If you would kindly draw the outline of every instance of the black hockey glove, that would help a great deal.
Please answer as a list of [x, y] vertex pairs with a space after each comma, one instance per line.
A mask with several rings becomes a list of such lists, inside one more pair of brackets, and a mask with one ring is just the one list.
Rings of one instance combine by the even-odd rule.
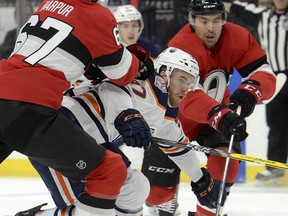
[[[205, 168], [201, 168], [203, 175], [196, 183], [192, 182], [191, 183], [192, 190], [196, 196], [200, 204], [209, 208], [216, 208], [217, 206], [217, 202], [219, 193], [221, 186], [221, 182], [216, 180], [212, 179], [210, 174], [209, 173]], [[221, 204], [223, 206], [226, 199], [226, 193], [223, 193]]]
[[155, 69], [154, 68], [154, 64], [151, 58], [151, 55], [149, 51], [143, 47], [139, 45], [135, 44], [133, 44], [126, 47], [126, 48], [140, 60], [139, 72], [136, 77], [137, 79], [144, 80], [152, 73], [154, 73]]
[[87, 68], [84, 74], [84, 75], [88, 80], [92, 80], [93, 84], [97, 84], [101, 82], [102, 80], [106, 78], [106, 77], [99, 67], [93, 63], [92, 62], [90, 66], [87, 66]]
[[122, 136], [123, 140], [127, 146], [137, 147], [146, 149], [149, 148], [151, 135], [149, 126], [141, 114], [137, 110], [133, 109], [128, 109], [123, 111], [116, 117], [116, 118], [114, 122], [115, 126], [115, 128], [120, 132], [118, 133]]
[[222, 134], [226, 139], [230, 139], [231, 135], [234, 134], [234, 141], [236, 142], [240, 142], [246, 139], [248, 135], [246, 131], [246, 121], [237, 114], [230, 109], [224, 105], [220, 104], [222, 105], [218, 105], [211, 110], [208, 115], [208, 119], [209, 123], [213, 128], [222, 133]]
[[241, 105], [241, 112], [240, 116], [243, 118], [250, 116], [253, 112], [256, 104], [261, 100], [261, 89], [260, 84], [256, 81], [251, 80], [247, 80], [242, 83], [238, 88], [238, 89], [234, 91], [230, 98], [230, 102], [229, 106], [232, 110], [236, 111], [237, 107]]

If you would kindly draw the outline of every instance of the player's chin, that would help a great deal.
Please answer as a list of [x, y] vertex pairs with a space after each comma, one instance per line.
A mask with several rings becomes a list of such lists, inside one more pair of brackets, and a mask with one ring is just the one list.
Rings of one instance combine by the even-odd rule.
[[212, 38], [214, 39], [210, 38], [208, 39], [206, 39], [205, 42], [205, 46], [209, 48], [210, 48], [214, 47], [217, 41], [215, 40], [217, 39]]
[[183, 96], [181, 100], [180, 98], [181, 97], [177, 98], [175, 101], [174, 99], [173, 106], [175, 108], [179, 107], [180, 104], [183, 99]]
[[129, 45], [134, 44], [138, 43], [136, 42], [138, 41], [134, 38], [129, 38], [128, 41]]

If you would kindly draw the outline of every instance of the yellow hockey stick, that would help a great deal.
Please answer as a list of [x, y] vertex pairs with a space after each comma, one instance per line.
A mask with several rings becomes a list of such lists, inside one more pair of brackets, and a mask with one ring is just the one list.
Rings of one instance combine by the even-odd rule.
[[266, 166], [275, 168], [279, 169], [288, 170], [288, 164], [283, 163], [279, 162], [255, 157], [242, 154], [234, 153], [230, 153], [217, 149], [201, 146], [195, 142], [185, 143], [169, 140], [160, 138], [152, 137], [152, 142], [158, 143], [163, 145], [167, 145], [177, 147], [183, 148], [207, 154], [217, 155], [223, 157], [228, 157], [236, 160], [249, 162], [253, 163], [262, 164]]

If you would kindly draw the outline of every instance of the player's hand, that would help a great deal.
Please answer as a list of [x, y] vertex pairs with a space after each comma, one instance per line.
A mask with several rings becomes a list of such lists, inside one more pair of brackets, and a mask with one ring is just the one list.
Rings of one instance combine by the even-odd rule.
[[236, 111], [237, 107], [241, 105], [241, 111], [240, 116], [243, 118], [250, 116], [253, 112], [256, 104], [261, 100], [261, 89], [260, 84], [256, 81], [251, 80], [247, 80], [242, 83], [237, 90], [234, 91], [230, 98], [230, 102], [229, 106], [232, 110]]
[[96, 65], [92, 63], [91, 64], [89, 67], [88, 66], [84, 74], [85, 77], [90, 80], [93, 80], [94, 85], [95, 84], [99, 83], [106, 77], [99, 67]]
[[149, 51], [143, 47], [137, 44], [133, 44], [126, 47], [126, 48], [140, 60], [139, 71], [139, 72], [136, 77], [138, 79], [145, 80], [152, 72], [153, 74], [155, 70], [154, 68], [154, 64], [151, 58], [151, 55]]
[[123, 140], [127, 146], [137, 147], [146, 149], [149, 148], [151, 135], [149, 126], [143, 117], [140, 113], [140, 112], [134, 109], [129, 109], [122, 111], [116, 118], [114, 122], [115, 126], [115, 128], [120, 132], [118, 133], [122, 136]]
[[234, 141], [236, 142], [240, 142], [246, 139], [248, 135], [246, 131], [246, 121], [237, 114], [230, 109], [224, 105], [220, 104], [222, 105], [218, 105], [211, 110], [208, 115], [208, 119], [209, 123], [213, 128], [222, 133], [222, 134], [226, 139], [230, 139], [231, 135], [234, 134]]
[[[191, 182], [192, 191], [193, 191], [197, 198], [200, 204], [209, 208], [216, 208], [217, 206], [217, 202], [219, 193], [221, 186], [221, 182], [216, 180], [212, 179], [210, 174], [205, 168], [201, 168], [203, 175], [197, 182]], [[226, 193], [223, 193], [221, 204], [223, 206], [226, 199]]]

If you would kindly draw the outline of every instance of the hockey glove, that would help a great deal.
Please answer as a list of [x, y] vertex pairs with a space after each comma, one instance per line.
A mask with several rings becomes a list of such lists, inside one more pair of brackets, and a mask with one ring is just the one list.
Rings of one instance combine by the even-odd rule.
[[[221, 189], [221, 182], [216, 180], [212, 179], [210, 174], [209, 173], [205, 168], [201, 168], [203, 175], [196, 183], [192, 182], [191, 183], [192, 190], [196, 196], [200, 204], [209, 208], [215, 208], [217, 207], [217, 203], [220, 187]], [[223, 193], [221, 204], [223, 206], [226, 199], [226, 193]]]
[[92, 63], [86, 68], [84, 75], [88, 80], [93, 80], [93, 83], [96, 84], [101, 82], [106, 77], [99, 67], [96, 64]]
[[237, 90], [234, 91], [230, 98], [230, 102], [229, 106], [232, 110], [236, 111], [237, 107], [241, 105], [241, 112], [240, 116], [243, 118], [250, 116], [253, 112], [256, 104], [261, 100], [261, 89], [260, 85], [257, 81], [251, 80], [247, 80], [242, 83]]
[[144, 119], [142, 115], [137, 110], [133, 109], [128, 109], [123, 111], [116, 117], [116, 118], [114, 122], [116, 130], [117, 129], [118, 130], [120, 135], [122, 136], [123, 140], [127, 146], [137, 147], [146, 149], [149, 148], [150, 144], [150, 137], [151, 139], [150, 129], [147, 123]]
[[144, 80], [152, 73], [154, 73], [155, 69], [154, 68], [154, 64], [151, 58], [151, 55], [149, 51], [143, 47], [139, 45], [135, 44], [133, 44], [126, 47], [126, 48], [140, 60], [139, 72], [137, 76], [136, 77], [137, 79]]
[[209, 123], [213, 128], [222, 133], [222, 134], [226, 139], [230, 139], [231, 135], [234, 134], [234, 141], [236, 142], [240, 142], [246, 139], [248, 135], [246, 131], [246, 121], [237, 114], [233, 112], [227, 107], [226, 106], [221, 104], [222, 105], [218, 105], [211, 110], [208, 115], [208, 119]]

